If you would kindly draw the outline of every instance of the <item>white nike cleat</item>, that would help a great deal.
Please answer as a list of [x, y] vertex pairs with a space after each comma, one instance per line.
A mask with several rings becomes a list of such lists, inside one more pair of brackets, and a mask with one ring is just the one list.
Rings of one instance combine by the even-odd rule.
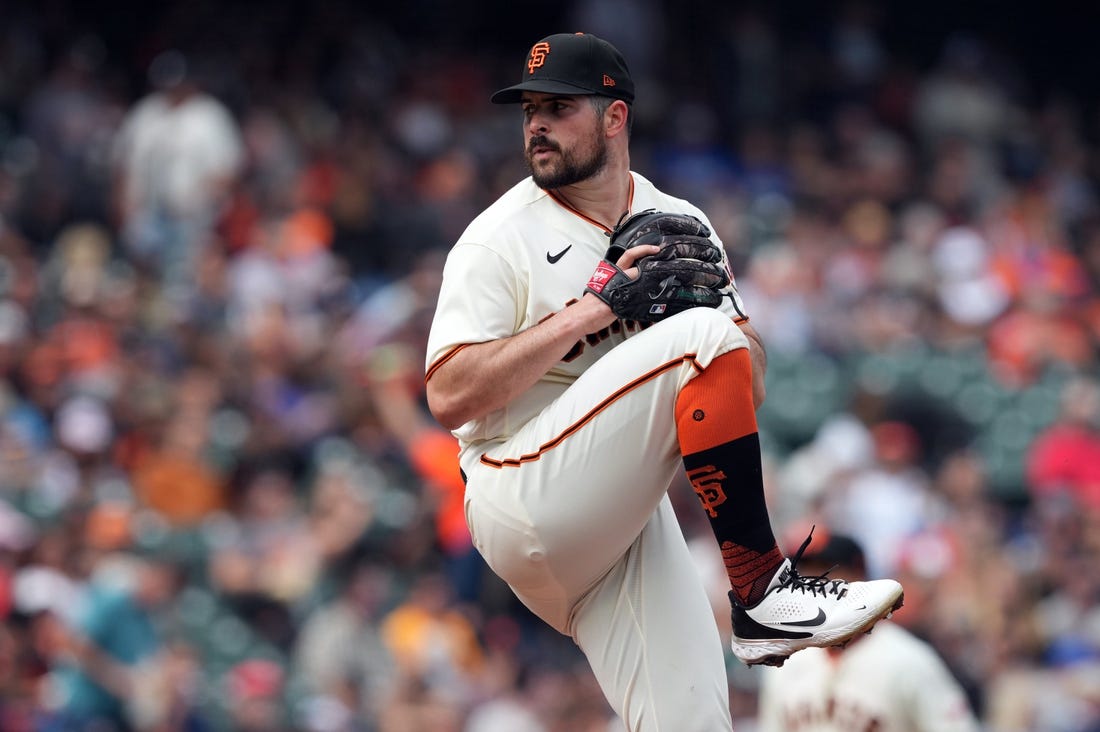
[[791, 654], [809, 647], [844, 646], [856, 636], [871, 631], [878, 621], [889, 616], [903, 604], [904, 594], [901, 584], [890, 579], [853, 582], [821, 576], [805, 577], [796, 573], [797, 562], [810, 541], [808, 537], [793, 559], [786, 559], [771, 581], [764, 598], [753, 607], [744, 607], [731, 594], [733, 630], [732, 648], [734, 655], [747, 665], [781, 666]]

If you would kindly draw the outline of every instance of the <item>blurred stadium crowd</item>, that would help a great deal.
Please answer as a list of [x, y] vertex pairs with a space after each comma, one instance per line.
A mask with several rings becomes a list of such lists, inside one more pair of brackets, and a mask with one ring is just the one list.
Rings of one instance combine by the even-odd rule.
[[[491, 90], [512, 82], [527, 44], [551, 32], [582, 27], [619, 45], [638, 80], [633, 168], [706, 210], [728, 248], [751, 319], [769, 346], [768, 400], [760, 415], [774, 528], [795, 547], [810, 524], [853, 534], [867, 546], [874, 574], [901, 578], [908, 601], [894, 619], [933, 643], [962, 683], [989, 732], [1095, 732], [1100, 729], [1100, 210], [1097, 191], [1099, 117], [1075, 94], [1036, 90], [1011, 52], [976, 35], [943, 35], [926, 63], [888, 47], [875, 5], [844, 4], [813, 32], [792, 35], [765, 13], [714, 9], [697, 28], [645, 0], [597, 0], [560, 6], [527, 32], [496, 33], [505, 3], [488, 3], [481, 42], [447, 32], [457, 11], [426, 0], [383, 11], [340, 3], [241, 5], [167, 2], [156, 11], [123, 5], [109, 21], [67, 2], [6, 6], [0, 32], [0, 730], [200, 730], [549, 732], [617, 729], [576, 648], [529, 616], [472, 553], [463, 520], [454, 442], [423, 409], [423, 348], [445, 252], [474, 214], [523, 175], [518, 116], [486, 103]], [[670, 488], [703, 572], [714, 574], [716, 619], [729, 636], [723, 577], [688, 485]], [[730, 662], [733, 709], [740, 730], [752, 730], [757, 675]], [[707, 33], [690, 58], [671, 34]]]

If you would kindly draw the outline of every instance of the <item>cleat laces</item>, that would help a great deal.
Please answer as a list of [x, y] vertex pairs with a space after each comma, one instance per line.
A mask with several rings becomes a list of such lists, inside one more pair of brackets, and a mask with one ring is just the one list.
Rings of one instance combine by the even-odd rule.
[[779, 590], [786, 589], [792, 592], [799, 591], [804, 594], [808, 592], [813, 596], [820, 592], [824, 598], [829, 594], [835, 594], [839, 600], [848, 592], [848, 583], [842, 579], [829, 578], [827, 575], [838, 565], [835, 565], [820, 575], [812, 576], [801, 575], [797, 572], [796, 567], [804, 552], [811, 542], [815, 525], [792, 559], [790, 566], [779, 579]]

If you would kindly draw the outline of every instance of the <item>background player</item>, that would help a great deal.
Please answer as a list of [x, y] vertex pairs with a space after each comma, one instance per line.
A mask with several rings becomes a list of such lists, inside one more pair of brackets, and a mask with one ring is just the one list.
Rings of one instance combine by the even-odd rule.
[[[625, 62], [615, 47], [589, 34], [556, 34], [537, 42], [526, 55], [521, 83], [493, 94], [494, 103], [520, 103], [529, 178], [519, 182], [473, 221], [448, 255], [427, 351], [427, 400], [435, 418], [458, 436], [466, 485], [466, 514], [476, 548], [526, 605], [554, 628], [573, 637], [587, 657], [608, 700], [630, 729], [722, 730], [731, 728], [723, 653], [707, 598], [665, 491], [677, 470], [685, 469], [707, 512], [729, 575], [734, 618], [734, 652], [747, 663], [779, 662], [801, 647], [839, 642], [867, 628], [901, 602], [901, 586], [890, 580], [857, 584], [806, 584], [775, 544], [764, 498], [754, 406], [763, 395], [763, 352], [731, 282], [717, 308], [694, 308], [647, 326], [617, 318], [605, 299], [584, 291], [593, 270], [615, 264], [601, 261], [617, 223], [646, 208], [707, 218], [695, 205], [662, 193], [630, 168], [628, 143], [635, 89]], [[634, 277], [638, 258], [660, 251], [649, 245], [627, 250], [616, 263]]]
[[[760, 692], [759, 732], [964, 732], [977, 732], [979, 727], [961, 687], [932, 647], [895, 623], [879, 623], [872, 634], [857, 637], [845, 648], [809, 649], [792, 657], [781, 669], [765, 669]], [[807, 575], [822, 574], [831, 570], [851, 579], [866, 577], [864, 551], [853, 538], [817, 529], [799, 562], [799, 569]]]

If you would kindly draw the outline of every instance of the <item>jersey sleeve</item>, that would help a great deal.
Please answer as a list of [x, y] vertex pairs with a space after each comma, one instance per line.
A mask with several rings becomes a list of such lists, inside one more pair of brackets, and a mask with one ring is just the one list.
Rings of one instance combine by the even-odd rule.
[[784, 732], [782, 723], [781, 704], [781, 683], [779, 674], [783, 673], [779, 669], [763, 668], [761, 677], [758, 697], [757, 724], [757, 732]]
[[483, 245], [459, 243], [449, 253], [444, 267], [442, 283], [429, 336], [426, 357], [426, 371], [430, 373], [433, 365], [444, 359], [462, 345], [485, 342], [514, 335], [522, 318], [517, 305], [525, 299], [524, 288], [511, 265], [498, 253]]
[[908, 703], [908, 715], [912, 722], [912, 729], [922, 732], [979, 732], [980, 728], [974, 716], [963, 690], [944, 663], [931, 649], [922, 647], [919, 652], [912, 655], [904, 675], [905, 696]]

